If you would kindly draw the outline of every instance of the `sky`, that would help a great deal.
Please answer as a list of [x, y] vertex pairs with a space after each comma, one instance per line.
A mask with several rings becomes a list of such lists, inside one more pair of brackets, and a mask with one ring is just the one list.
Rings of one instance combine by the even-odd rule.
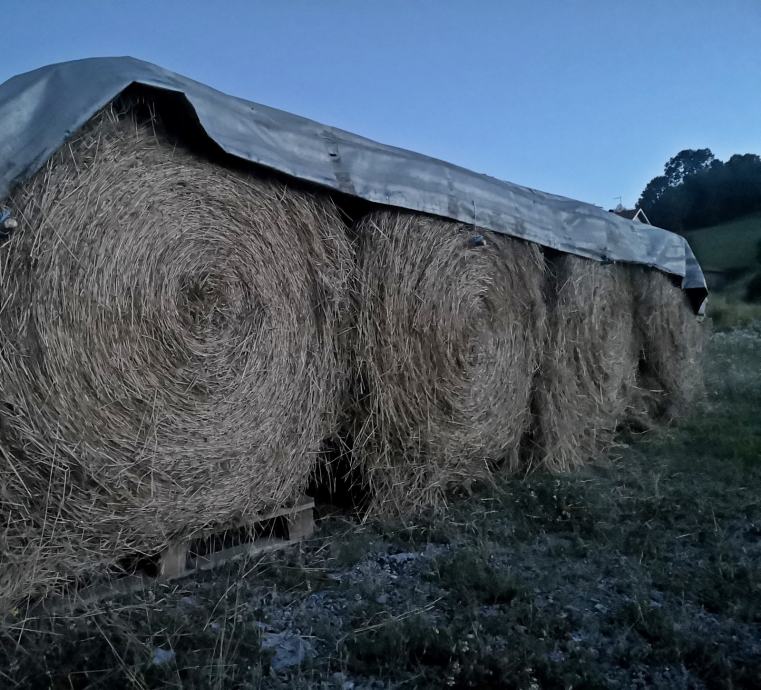
[[661, 172], [667, 159], [682, 149], [710, 147], [721, 160], [735, 153], [761, 153], [761, 0], [281, 0], [277, 1], [139, 0], [0, 0], [3, 31], [0, 40], [0, 80], [50, 63], [86, 57], [128, 55], [147, 60], [243, 98], [279, 108], [391, 144], [441, 158], [482, 173], [609, 208], [621, 201], [631, 207], [648, 181]]

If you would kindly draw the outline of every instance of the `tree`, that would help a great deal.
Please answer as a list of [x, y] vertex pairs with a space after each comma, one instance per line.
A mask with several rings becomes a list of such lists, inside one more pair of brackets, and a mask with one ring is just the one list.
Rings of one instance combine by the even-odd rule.
[[667, 176], [657, 176], [650, 181], [646, 186], [641, 195], [638, 202], [638, 206], [644, 209], [645, 213], [649, 215], [649, 211], [652, 210], [655, 205], [660, 199], [669, 187]]
[[684, 231], [696, 212], [695, 201], [703, 198], [696, 186], [686, 186], [685, 182], [696, 180], [708, 171], [715, 169], [717, 165], [721, 165], [709, 148], [695, 150], [691, 149], [684, 149], [668, 160], [664, 167], [664, 175], [653, 178], [644, 189], [638, 203], [654, 224], [679, 232]]
[[710, 149], [684, 149], [668, 160], [664, 167], [664, 174], [654, 178], [647, 184], [640, 197], [639, 202], [653, 224], [678, 232], [718, 224], [761, 210], [761, 157], [755, 154], [735, 154], [725, 163], [715, 158]]
[[694, 150], [692, 149], [686, 149], [681, 151], [667, 162], [664, 168], [665, 177], [668, 181], [669, 186], [675, 187], [683, 183], [687, 177], [693, 176], [710, 168], [715, 160], [715, 155], [707, 148]]
[[683, 218], [686, 210], [689, 206], [681, 187], [671, 187], [666, 176], [658, 176], [648, 184], [640, 197], [638, 204], [645, 212], [652, 223], [657, 226], [667, 228], [680, 233], [684, 228]]

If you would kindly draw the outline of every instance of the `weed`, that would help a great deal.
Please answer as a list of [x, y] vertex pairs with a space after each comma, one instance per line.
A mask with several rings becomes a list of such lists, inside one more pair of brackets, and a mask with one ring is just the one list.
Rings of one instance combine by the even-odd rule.
[[483, 549], [464, 548], [449, 556], [438, 559], [433, 564], [433, 577], [437, 577], [439, 584], [461, 603], [497, 604], [510, 604], [522, 590], [516, 579], [507, 571], [491, 564]]

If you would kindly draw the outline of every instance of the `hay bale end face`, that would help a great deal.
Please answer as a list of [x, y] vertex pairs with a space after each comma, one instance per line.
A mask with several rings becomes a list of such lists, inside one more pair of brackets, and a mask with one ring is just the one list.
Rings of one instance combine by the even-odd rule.
[[612, 443], [617, 429], [628, 417], [637, 369], [638, 347], [634, 323], [631, 271], [629, 265], [605, 264], [565, 254], [554, 254], [547, 257], [547, 278], [548, 327], [540, 373], [536, 380], [535, 401], [535, 424], [533, 462], [540, 467], [554, 471], [572, 470], [599, 456]]
[[46, 167], [13, 193], [9, 202], [20, 226], [0, 248], [0, 548], [3, 556], [0, 603], [54, 585], [58, 579], [110, 568], [125, 554], [154, 554], [168, 539], [243, 519], [271, 506], [280, 506], [300, 493], [310, 477], [322, 438], [332, 432], [340, 383], [333, 336], [344, 304], [352, 260], [342, 221], [332, 201], [200, 158], [175, 139], [141, 105], [108, 107], [53, 157]]
[[533, 376], [538, 363], [544, 327], [541, 251], [534, 245], [448, 221], [396, 211], [379, 211], [366, 216], [356, 227], [357, 255], [356, 321], [350, 348], [355, 377], [350, 409], [353, 465], [370, 489], [375, 511], [394, 512], [426, 507], [441, 502], [446, 488], [488, 476], [494, 464], [517, 465], [520, 443], [530, 423], [529, 402]]
[[640, 351], [637, 392], [641, 424], [646, 425], [658, 420], [670, 421], [684, 414], [695, 401], [704, 394], [702, 357], [706, 334], [704, 324], [697, 319], [683, 290], [667, 274], [642, 267], [632, 267], [635, 303], [634, 308]]

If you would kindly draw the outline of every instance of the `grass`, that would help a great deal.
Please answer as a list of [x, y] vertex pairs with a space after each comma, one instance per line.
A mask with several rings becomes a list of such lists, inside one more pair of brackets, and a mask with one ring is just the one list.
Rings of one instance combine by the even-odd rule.
[[455, 604], [510, 604], [522, 590], [517, 578], [513, 577], [508, 569], [496, 567], [490, 563], [490, 556], [487, 550], [469, 548], [465, 547], [444, 557], [434, 560], [431, 564], [431, 576], [437, 580], [441, 588], [449, 593]]
[[706, 313], [707, 317], [712, 319], [714, 329], [718, 331], [727, 331], [733, 329], [743, 329], [751, 327], [755, 323], [761, 321], [761, 303], [749, 303], [733, 298], [725, 293], [710, 293]]
[[448, 509], [403, 522], [354, 524], [334, 517], [323, 522], [316, 538], [298, 548], [129, 595], [52, 614], [32, 611], [3, 625], [0, 647], [0, 683], [7, 688], [162, 687], [191, 688], [428, 688], [758, 688], [761, 675], [761, 496], [761, 327], [714, 334], [708, 350], [705, 401], [680, 425], [647, 435], [621, 439], [621, 446], [604, 464], [573, 475], [504, 479], [467, 496], [453, 497]]
[[761, 212], [721, 224], [688, 232], [685, 236], [703, 268], [707, 270], [726, 271], [736, 270], [743, 271], [753, 268], [757, 263], [758, 246], [761, 241]]
[[761, 213], [751, 215], [722, 224], [685, 233], [689, 242], [704, 270], [724, 272], [728, 281], [718, 290], [713, 291], [708, 300], [707, 315], [712, 318], [715, 329], [721, 331], [737, 328], [746, 328], [761, 319], [761, 302], [746, 302], [749, 283], [761, 275]]

